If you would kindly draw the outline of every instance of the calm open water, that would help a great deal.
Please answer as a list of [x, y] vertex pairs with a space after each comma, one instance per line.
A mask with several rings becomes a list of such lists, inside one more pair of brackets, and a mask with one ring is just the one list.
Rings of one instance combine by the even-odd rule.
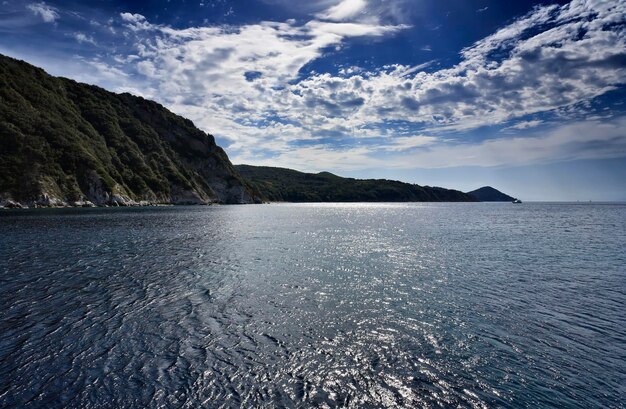
[[0, 212], [0, 407], [50, 408], [211, 407], [609, 407], [626, 408], [626, 204], [464, 204], [294, 204], [237, 206], [7, 211]]

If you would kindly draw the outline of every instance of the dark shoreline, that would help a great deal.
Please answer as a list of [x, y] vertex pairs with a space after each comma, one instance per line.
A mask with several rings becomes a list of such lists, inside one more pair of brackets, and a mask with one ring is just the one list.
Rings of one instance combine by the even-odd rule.
[[[20, 202], [13, 202], [9, 205], [0, 205], [0, 210], [22, 210], [45, 209], [78, 209], [83, 208], [92, 209], [115, 208], [139, 208], [162, 207], [191, 207], [196, 206], [200, 207], [207, 206], [254, 205], [261, 204], [265, 205], [278, 204], [327, 204], [331, 203], [336, 204], [360, 204], [364, 203], [371, 204], [387, 204], [391, 203], [395, 204], [406, 203], [495, 203], [493, 202], [478, 202], [456, 201], [360, 201], [329, 201], [321, 202], [317, 201], [305, 202], [283, 201], [268, 201], [260, 203], [221, 203], [217, 202], [211, 203], [159, 203], [137, 204], [103, 205], [70, 205], [52, 206], [25, 204]], [[497, 202], [501, 204], [506, 202]]]

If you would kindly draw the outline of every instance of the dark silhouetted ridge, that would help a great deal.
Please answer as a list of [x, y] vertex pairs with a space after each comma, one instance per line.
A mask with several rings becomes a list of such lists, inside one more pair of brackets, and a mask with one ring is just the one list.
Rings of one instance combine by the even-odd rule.
[[494, 188], [489, 186], [486, 186], [467, 193], [474, 197], [479, 201], [488, 202], [511, 202], [515, 200], [515, 198], [505, 194]]
[[459, 191], [435, 187], [422, 186], [396, 181], [381, 179], [370, 179], [364, 180], [341, 177], [328, 172], [323, 172], [315, 174], [301, 172], [289, 169], [272, 167], [264, 167], [245, 165], [236, 165], [235, 167], [243, 177], [261, 193], [263, 200], [270, 201], [303, 202], [429, 202], [452, 201], [477, 201], [471, 196]]

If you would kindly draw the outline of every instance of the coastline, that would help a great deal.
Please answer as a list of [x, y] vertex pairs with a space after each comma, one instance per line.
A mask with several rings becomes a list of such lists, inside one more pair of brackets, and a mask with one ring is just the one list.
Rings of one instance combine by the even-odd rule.
[[[377, 204], [392, 203], [396, 204], [407, 203], [481, 203], [493, 204], [496, 203], [504, 204], [510, 202], [481, 202], [477, 201], [473, 202], [461, 201], [315, 201], [305, 202], [283, 201], [267, 201], [250, 203], [196, 202], [175, 202], [153, 201], [143, 201], [117, 202], [102, 204], [98, 205], [88, 201], [55, 203], [49, 205], [33, 202], [28, 202], [9, 200], [0, 201], [0, 211], [5, 210], [60, 209], [97, 208], [128, 208], [151, 207], [176, 207], [199, 206], [218, 206], [241, 205], [251, 204], [256, 205], [274, 205], [297, 204]], [[568, 202], [567, 203], [575, 204], [578, 202]], [[538, 203], [547, 203], [545, 202], [535, 202]]]
[[186, 206], [199, 205], [206, 206], [223, 204], [219, 202], [202, 202], [180, 201], [176, 202], [172, 201], [149, 201], [145, 200], [137, 201], [131, 200], [113, 201], [100, 204], [96, 204], [88, 200], [83, 200], [72, 202], [61, 201], [57, 200], [49, 201], [18, 201], [10, 199], [0, 200], [0, 210], [33, 209], [52, 209], [75, 208], [106, 208], [129, 207], [155, 207], [178, 206]]
[[[51, 204], [43, 204], [35, 202], [28, 202], [9, 200], [0, 201], [0, 210], [52, 209], [91, 208], [112, 208], [127, 207], [131, 208], [142, 207], [160, 207], [191, 206], [242, 205], [251, 204], [256, 205], [260, 204], [265, 205], [290, 204], [318, 204], [339, 203], [343, 204], [374, 203], [495, 203], [493, 202], [478, 202], [456, 201], [353, 201], [345, 201], [341, 202], [333, 201], [318, 201], [304, 202], [282, 201], [267, 201], [255, 203], [233, 203], [211, 202], [204, 203], [200, 202], [166, 202], [138, 201], [115, 202], [104, 204], [95, 204], [89, 201], [71, 202], [66, 202]], [[498, 202], [502, 204], [507, 202]]]

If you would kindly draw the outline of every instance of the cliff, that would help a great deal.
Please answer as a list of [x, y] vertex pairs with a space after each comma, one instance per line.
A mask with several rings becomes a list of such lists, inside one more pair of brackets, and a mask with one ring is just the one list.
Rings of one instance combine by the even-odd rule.
[[24, 62], [0, 55], [0, 204], [8, 207], [29, 206], [171, 204], [253, 203], [258, 194], [238, 173], [212, 136], [196, 128], [191, 121], [174, 114], [155, 102], [128, 94], [116, 94], [97, 87], [51, 76], [40, 69]]

